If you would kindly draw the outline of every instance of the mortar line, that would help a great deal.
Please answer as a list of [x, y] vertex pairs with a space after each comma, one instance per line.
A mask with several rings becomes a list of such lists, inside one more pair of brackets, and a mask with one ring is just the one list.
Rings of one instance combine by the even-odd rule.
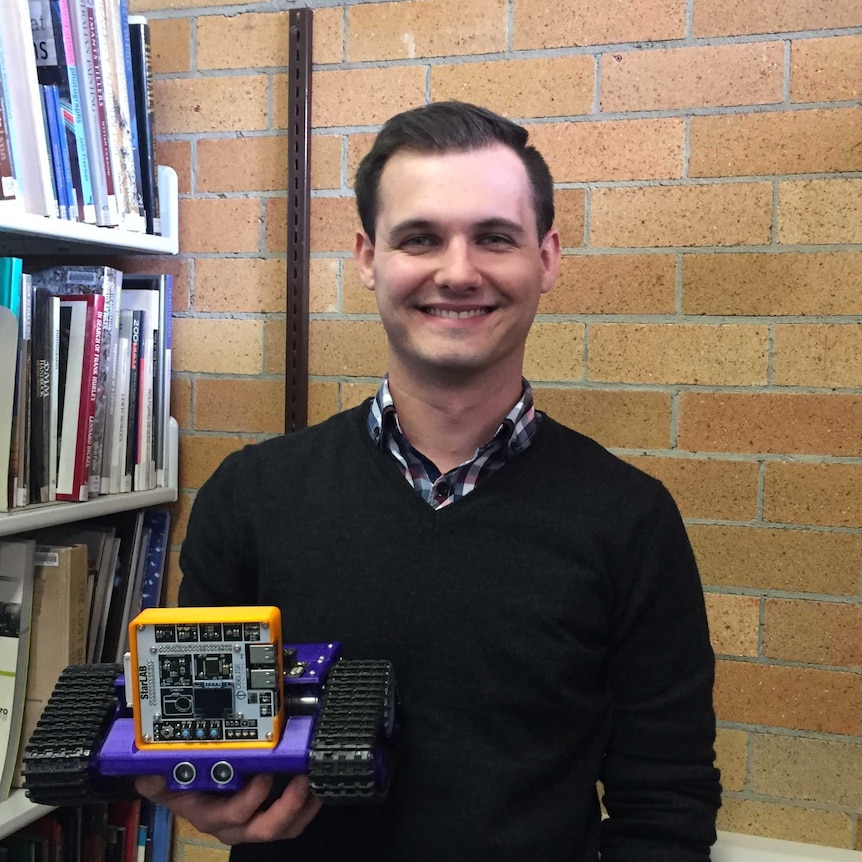
[[787, 107], [791, 107], [791, 58], [792, 44], [791, 40], [786, 39], [784, 43], [783, 83], [782, 90], [782, 96], [783, 102]]

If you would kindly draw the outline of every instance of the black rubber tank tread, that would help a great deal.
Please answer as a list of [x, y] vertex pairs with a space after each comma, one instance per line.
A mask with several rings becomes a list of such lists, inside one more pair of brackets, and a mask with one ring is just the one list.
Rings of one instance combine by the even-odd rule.
[[53, 806], [78, 805], [120, 798], [132, 794], [132, 779], [99, 776], [95, 767], [98, 753], [117, 711], [116, 680], [124, 673], [120, 664], [71, 665], [63, 671], [26, 747], [23, 762], [24, 784], [27, 795], [34, 802]]
[[342, 660], [334, 665], [329, 673], [325, 687], [323, 704], [309, 752], [309, 774], [311, 790], [326, 803], [352, 803], [379, 800], [386, 796], [392, 765], [390, 761], [394, 746], [395, 677], [391, 663], [384, 661], [362, 660]]

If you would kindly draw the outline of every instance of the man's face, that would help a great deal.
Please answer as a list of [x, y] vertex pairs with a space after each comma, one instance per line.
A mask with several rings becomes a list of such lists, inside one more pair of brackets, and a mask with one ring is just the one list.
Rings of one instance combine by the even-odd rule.
[[505, 380], [521, 375], [525, 341], [541, 295], [551, 288], [559, 268], [559, 237], [554, 229], [539, 239], [527, 173], [517, 154], [502, 144], [462, 153], [429, 154], [401, 151], [388, 161], [381, 175], [375, 244], [363, 233], [357, 233], [355, 256], [363, 284], [374, 291], [390, 347], [390, 374], [407, 373], [418, 379], [426, 375], [457, 380]]

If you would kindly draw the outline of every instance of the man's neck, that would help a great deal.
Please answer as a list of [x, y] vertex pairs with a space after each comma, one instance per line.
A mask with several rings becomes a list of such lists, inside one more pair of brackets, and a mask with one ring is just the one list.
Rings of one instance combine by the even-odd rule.
[[493, 386], [475, 382], [454, 387], [450, 384], [429, 386], [426, 380], [419, 386], [390, 369], [389, 388], [398, 413], [399, 424], [413, 447], [430, 459], [443, 474], [473, 457], [478, 447], [491, 439], [508, 413], [521, 396], [522, 380], [520, 375], [509, 381], [494, 382]]

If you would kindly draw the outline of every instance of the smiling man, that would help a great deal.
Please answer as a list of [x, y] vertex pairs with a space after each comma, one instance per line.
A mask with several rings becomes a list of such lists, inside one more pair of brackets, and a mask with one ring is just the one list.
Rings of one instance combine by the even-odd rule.
[[[714, 761], [713, 659], [696, 565], [677, 509], [665, 488], [590, 440], [535, 410], [530, 385], [522, 376], [525, 342], [541, 296], [552, 288], [560, 263], [560, 239], [553, 225], [553, 184], [546, 164], [518, 125], [476, 106], [440, 102], [397, 115], [384, 126], [357, 173], [356, 196], [363, 229], [356, 235], [355, 258], [363, 284], [375, 293], [389, 345], [389, 371], [374, 398], [311, 429], [253, 446], [228, 457], [197, 496], [182, 553], [181, 603], [195, 605], [276, 604], [289, 640], [307, 642], [339, 638], [348, 658], [391, 658], [402, 696], [403, 742], [390, 796], [379, 808], [323, 808], [297, 777], [276, 795], [263, 775], [231, 797], [165, 793], [160, 779], [139, 778], [138, 789], [232, 846], [232, 862], [374, 858], [391, 862], [703, 862], [709, 858], [721, 788]], [[596, 783], [600, 782], [608, 817], [602, 821]]]

